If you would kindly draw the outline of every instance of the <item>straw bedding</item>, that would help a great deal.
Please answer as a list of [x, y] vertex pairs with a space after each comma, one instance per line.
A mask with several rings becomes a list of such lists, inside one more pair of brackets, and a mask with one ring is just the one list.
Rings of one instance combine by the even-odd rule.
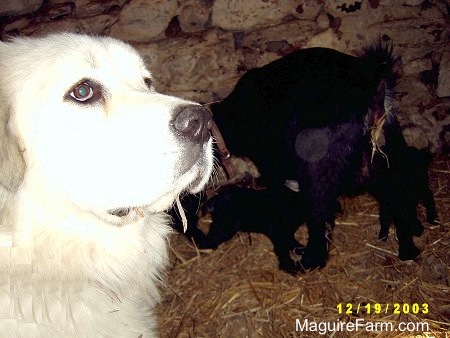
[[[397, 257], [397, 244], [393, 227], [387, 242], [377, 241], [379, 227], [377, 202], [368, 195], [342, 199], [344, 214], [337, 218], [328, 264], [325, 268], [295, 277], [279, 270], [277, 260], [270, 241], [264, 235], [240, 233], [230, 241], [211, 251], [200, 251], [182, 235], [174, 235], [171, 239], [171, 266], [162, 292], [164, 299], [159, 309], [161, 337], [319, 337], [319, 332], [296, 332], [296, 319], [323, 322], [350, 321], [359, 318], [375, 322], [428, 322], [429, 332], [402, 333], [398, 332], [338, 332], [326, 336], [341, 337], [449, 337], [450, 328], [450, 159], [441, 157], [435, 159], [430, 169], [430, 185], [435, 197], [441, 223], [437, 226], [426, 225], [423, 207], [418, 208], [420, 218], [426, 226], [424, 236], [414, 240], [423, 253], [417, 261], [400, 261]], [[390, 307], [388, 313], [366, 314], [362, 309], [356, 314], [356, 306], [376, 303], [391, 306], [395, 303], [420, 304], [426, 303], [430, 306], [428, 314], [393, 314]], [[351, 314], [340, 314], [336, 306], [340, 303], [351, 303], [355, 307]], [[301, 226], [297, 233], [299, 241], [304, 242], [307, 237], [305, 226]]]

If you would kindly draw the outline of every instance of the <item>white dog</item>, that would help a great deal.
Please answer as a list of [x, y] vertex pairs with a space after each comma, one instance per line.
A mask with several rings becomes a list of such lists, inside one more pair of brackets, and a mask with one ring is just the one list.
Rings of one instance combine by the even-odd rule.
[[17, 39], [0, 45], [0, 337], [119, 337], [150, 337], [154, 335], [156, 323], [151, 310], [158, 299], [158, 282], [167, 259], [166, 238], [169, 232], [168, 220], [164, 213], [183, 191], [199, 192], [208, 180], [212, 166], [212, 143], [209, 131], [211, 118], [207, 110], [194, 103], [156, 93], [151, 84], [151, 75], [134, 49], [112, 38], [100, 38], [64, 33], [37, 39]]

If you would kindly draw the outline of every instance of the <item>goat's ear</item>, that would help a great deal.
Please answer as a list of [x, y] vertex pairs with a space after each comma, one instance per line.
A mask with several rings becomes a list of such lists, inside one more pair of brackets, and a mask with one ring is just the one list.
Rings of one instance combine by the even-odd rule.
[[0, 91], [0, 185], [13, 192], [17, 190], [23, 180], [26, 166], [22, 151], [19, 146], [19, 141], [16, 136], [11, 133], [8, 125], [10, 117], [11, 110], [1, 99], [2, 94]]

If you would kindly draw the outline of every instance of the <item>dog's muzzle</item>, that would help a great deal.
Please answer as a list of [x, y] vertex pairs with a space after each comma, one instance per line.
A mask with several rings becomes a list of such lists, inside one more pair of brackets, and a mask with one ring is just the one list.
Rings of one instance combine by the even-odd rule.
[[202, 144], [206, 142], [210, 139], [210, 132], [213, 123], [212, 119], [212, 115], [210, 111], [202, 106], [198, 105], [188, 105], [179, 107], [175, 112], [171, 124], [174, 131], [179, 137], [195, 144]]
[[[178, 167], [180, 174], [184, 173], [188, 170], [202, 157], [204, 145], [211, 139], [211, 129], [213, 125], [212, 114], [208, 109], [198, 105], [185, 105], [177, 108], [174, 112], [170, 125], [174, 133], [181, 141], [183, 150]], [[137, 214], [141, 216], [140, 208], [125, 207], [123, 208], [117, 208], [106, 211], [111, 215], [121, 218], [127, 217], [133, 209]]]

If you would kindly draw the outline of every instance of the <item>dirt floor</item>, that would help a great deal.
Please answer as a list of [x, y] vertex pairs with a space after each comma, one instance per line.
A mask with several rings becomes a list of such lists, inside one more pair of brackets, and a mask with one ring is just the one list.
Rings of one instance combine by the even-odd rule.
[[[430, 171], [430, 185], [435, 195], [440, 222], [438, 226], [431, 226], [425, 222], [423, 207], [418, 208], [420, 217], [426, 227], [424, 235], [414, 241], [422, 253], [416, 261], [401, 262], [397, 257], [397, 244], [393, 228], [387, 242], [377, 241], [379, 227], [377, 202], [368, 195], [341, 200], [345, 214], [337, 219], [328, 263], [325, 268], [295, 277], [279, 270], [271, 243], [264, 235], [241, 233], [215, 250], [199, 252], [183, 235], [171, 236], [171, 265], [167, 273], [166, 285], [163, 289], [163, 301], [157, 311], [160, 318], [161, 337], [347, 337], [450, 337], [450, 159], [435, 159]], [[412, 332], [389, 331], [392, 323], [394, 331], [398, 324], [411, 322], [424, 326]], [[347, 327], [338, 332], [331, 332], [321, 335], [320, 329], [325, 325], [352, 325], [347, 322], [355, 324], [352, 333]], [[301, 239], [307, 235], [303, 225], [297, 233]], [[309, 331], [299, 331], [307, 318]], [[355, 326], [357, 322], [366, 324], [365, 328]], [[408, 324], [407, 329], [413, 329], [413, 324]], [[319, 325], [314, 329], [314, 322]]]

